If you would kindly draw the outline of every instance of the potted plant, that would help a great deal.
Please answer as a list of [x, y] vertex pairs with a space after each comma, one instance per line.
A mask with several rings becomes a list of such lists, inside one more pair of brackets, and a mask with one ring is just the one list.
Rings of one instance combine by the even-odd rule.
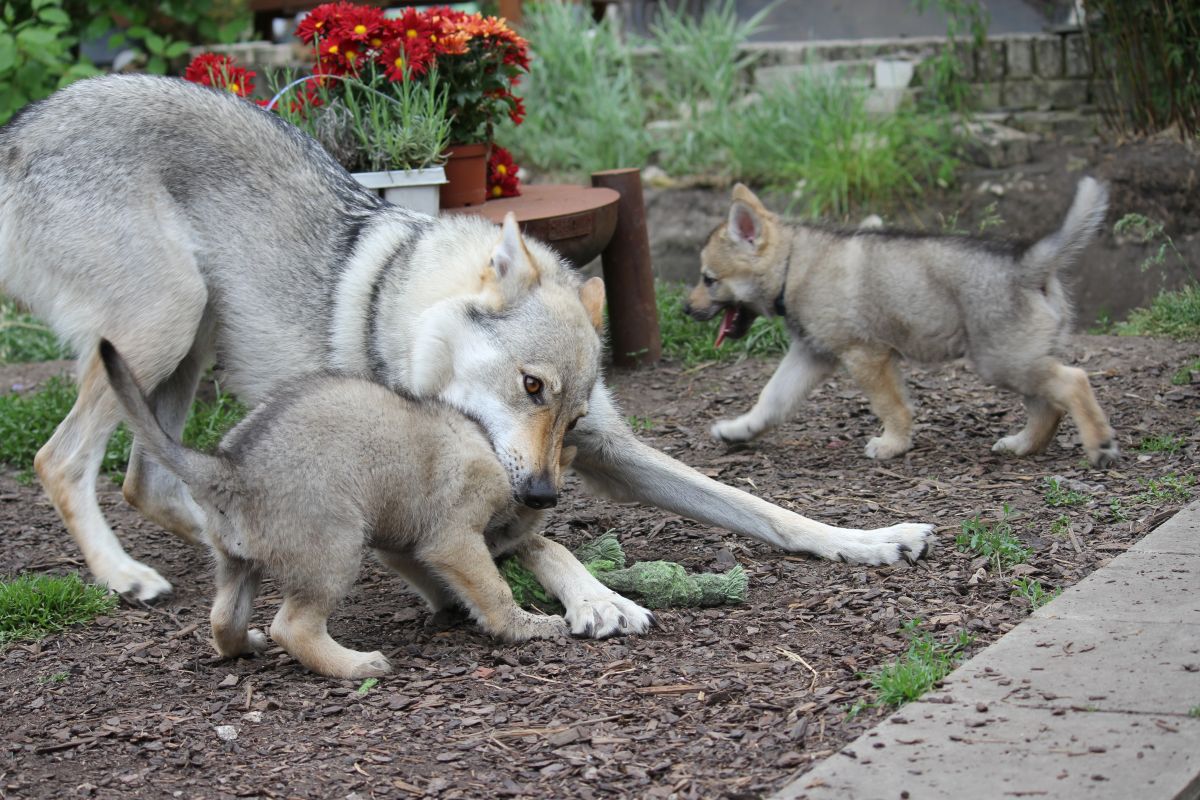
[[[378, 192], [389, 202], [432, 215], [440, 209], [440, 187], [447, 182], [442, 164], [449, 137], [448, 94], [432, 73], [424, 81], [392, 80], [373, 64], [355, 75], [311, 76], [287, 83], [268, 101], [259, 102], [316, 138], [359, 183]], [[188, 79], [246, 96], [252, 92], [255, 73], [239, 67], [225, 55], [203, 54], [194, 59], [184, 76]]]
[[315, 75], [335, 78], [329, 88], [336, 94], [350, 86], [340, 78], [382, 73], [393, 83], [437, 84], [445, 88], [450, 121], [446, 168], [449, 185], [442, 195], [442, 207], [482, 203], [486, 198], [487, 165], [493, 122], [505, 113], [518, 125], [525, 115], [522, 101], [512, 91], [529, 65], [528, 45], [502, 19], [437, 7], [422, 11], [409, 7], [397, 18], [388, 18], [378, 8], [347, 3], [329, 3], [316, 7], [298, 25], [296, 35], [314, 48]]

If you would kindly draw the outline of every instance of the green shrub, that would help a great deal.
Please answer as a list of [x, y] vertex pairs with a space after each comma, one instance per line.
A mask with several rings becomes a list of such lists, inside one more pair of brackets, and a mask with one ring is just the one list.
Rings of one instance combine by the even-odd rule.
[[689, 366], [704, 362], [721, 361], [749, 356], [762, 357], [777, 357], [786, 352], [790, 339], [782, 319], [756, 319], [746, 336], [738, 340], [727, 339], [720, 349], [714, 346], [720, 318], [707, 322], [698, 322], [682, 313], [688, 289], [684, 286], [665, 282], [656, 282], [656, 298], [663, 355]]
[[44, 323], [21, 310], [15, 301], [0, 296], [0, 364], [30, 362], [63, 359], [71, 357], [69, 350], [60, 342], [52, 330]]
[[1122, 335], [1158, 335], [1183, 340], [1200, 339], [1200, 284], [1192, 283], [1177, 291], [1163, 291], [1156, 297], [1148, 308], [1136, 309], [1129, 314], [1127, 320], [1117, 325], [1117, 332]]

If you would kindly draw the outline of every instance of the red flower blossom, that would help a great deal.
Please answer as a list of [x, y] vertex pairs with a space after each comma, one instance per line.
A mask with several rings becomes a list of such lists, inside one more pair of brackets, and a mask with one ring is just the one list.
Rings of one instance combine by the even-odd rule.
[[423, 76], [435, 59], [432, 47], [427, 39], [400, 37], [388, 41], [381, 53], [378, 62], [384, 69], [389, 80], [394, 82], [404, 80], [406, 76], [415, 77]]
[[194, 58], [186, 68], [184, 76], [186, 80], [200, 84], [230, 91], [236, 95], [246, 97], [254, 91], [253, 79], [256, 73], [236, 65], [233, 59], [229, 56], [211, 53], [202, 53]]
[[345, 4], [349, 6], [340, 13], [336, 22], [334, 36], [340, 37], [344, 41], [354, 41], [370, 46], [373, 39], [379, 40], [382, 47], [383, 42], [382, 35], [388, 24], [381, 9], [373, 6], [364, 6]]
[[510, 152], [506, 149], [498, 145], [492, 144], [488, 165], [488, 196], [494, 198], [520, 196], [517, 174], [519, 167], [514, 161]]

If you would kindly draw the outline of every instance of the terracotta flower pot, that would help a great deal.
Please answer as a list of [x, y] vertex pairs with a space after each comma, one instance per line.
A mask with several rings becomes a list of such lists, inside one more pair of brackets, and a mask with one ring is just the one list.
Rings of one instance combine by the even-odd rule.
[[440, 208], [454, 208], [481, 204], [487, 200], [486, 184], [487, 178], [487, 165], [490, 143], [452, 145], [446, 149], [447, 160], [444, 165], [447, 182], [441, 189], [440, 200]]

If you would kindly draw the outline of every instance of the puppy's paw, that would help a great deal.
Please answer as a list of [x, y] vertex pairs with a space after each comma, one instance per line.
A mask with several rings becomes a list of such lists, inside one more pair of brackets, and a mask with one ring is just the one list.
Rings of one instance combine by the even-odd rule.
[[710, 430], [710, 434], [714, 439], [728, 443], [736, 443], [748, 441], [754, 438], [758, 432], [752, 431], [749, 425], [745, 422], [743, 417], [730, 420], [721, 420], [713, 424]]
[[1016, 456], [1024, 456], [1033, 453], [1036, 449], [1030, 439], [1022, 432], [1001, 438], [991, 448], [993, 453]]
[[247, 649], [245, 654], [260, 654], [266, 651], [269, 646], [269, 640], [263, 631], [256, 629], [249, 629], [247, 632], [247, 639], [246, 641]]
[[361, 653], [354, 663], [349, 665], [346, 671], [338, 677], [353, 679], [363, 679], [373, 677], [379, 677], [392, 673], [392, 667], [388, 659], [379, 650], [368, 653]]
[[885, 435], [872, 438], [867, 444], [865, 448], [866, 455], [871, 459], [884, 460], [897, 457], [911, 448], [911, 440], [892, 437]]
[[1097, 449], [1088, 451], [1087, 454], [1090, 462], [1094, 467], [1102, 469], [1115, 465], [1120, 460], [1121, 456], [1118, 445], [1114, 439], [1109, 439], [1099, 445]]
[[613, 591], [606, 595], [586, 598], [574, 602], [567, 607], [565, 618], [570, 627], [571, 634], [578, 637], [600, 639], [612, 636], [643, 633], [656, 623], [653, 613]]

